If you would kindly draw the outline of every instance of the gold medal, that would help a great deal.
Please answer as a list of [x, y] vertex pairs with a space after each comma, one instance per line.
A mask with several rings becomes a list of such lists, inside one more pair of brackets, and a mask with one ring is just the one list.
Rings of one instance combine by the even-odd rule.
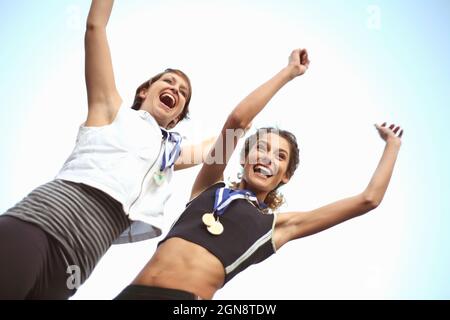
[[205, 225], [209, 227], [210, 226], [215, 223], [215, 218], [213, 213], [205, 213], [202, 217], [202, 221]]
[[215, 235], [219, 235], [223, 233], [224, 229], [223, 225], [217, 220], [211, 225], [207, 227], [207, 229], [211, 234]]

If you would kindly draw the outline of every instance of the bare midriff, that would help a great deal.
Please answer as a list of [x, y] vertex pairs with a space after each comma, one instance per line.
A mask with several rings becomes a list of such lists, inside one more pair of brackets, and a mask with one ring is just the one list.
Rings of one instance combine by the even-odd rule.
[[221, 288], [224, 282], [225, 276], [223, 264], [212, 254], [204, 248], [198, 245], [180, 238], [170, 238], [160, 245], [151, 259], [133, 282], [133, 284], [175, 289], [191, 292], [201, 299], [211, 299], [217, 290]]

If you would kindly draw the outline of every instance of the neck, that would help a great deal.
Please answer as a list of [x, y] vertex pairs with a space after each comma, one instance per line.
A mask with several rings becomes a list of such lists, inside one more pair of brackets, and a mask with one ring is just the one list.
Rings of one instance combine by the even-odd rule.
[[150, 114], [160, 127], [165, 128], [163, 129], [170, 130], [166, 127], [168, 127], [170, 123], [171, 122], [166, 119], [161, 119], [153, 114], [153, 112], [151, 108], [146, 108], [145, 106], [141, 106], [140, 110], [142, 110], [146, 111]]
[[245, 180], [243, 179], [242, 179], [239, 185], [239, 189], [245, 189], [250, 190], [255, 194], [257, 198], [259, 203], [263, 203], [269, 193], [270, 192], [262, 191], [256, 191], [249, 189]]

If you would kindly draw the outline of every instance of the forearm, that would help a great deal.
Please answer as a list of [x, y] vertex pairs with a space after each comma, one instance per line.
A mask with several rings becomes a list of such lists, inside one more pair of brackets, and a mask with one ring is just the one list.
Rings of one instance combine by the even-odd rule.
[[175, 164], [175, 170], [181, 170], [189, 168], [204, 163], [208, 155], [209, 151], [214, 144], [218, 137], [211, 137], [207, 139], [198, 144], [193, 145], [183, 146], [180, 156]]
[[375, 206], [378, 206], [381, 202], [384, 196], [390, 181], [401, 144], [397, 139], [396, 141], [387, 141], [384, 151], [377, 167], [368, 185], [363, 194], [365, 198]]
[[230, 117], [237, 127], [244, 129], [249, 125], [254, 118], [266, 105], [281, 88], [292, 79], [291, 72], [288, 67], [285, 67], [272, 78], [259, 87], [251, 93], [237, 105], [230, 116]]
[[113, 6], [114, 0], [92, 0], [91, 6], [87, 20], [87, 29], [94, 27], [106, 27], [108, 23], [111, 13]]

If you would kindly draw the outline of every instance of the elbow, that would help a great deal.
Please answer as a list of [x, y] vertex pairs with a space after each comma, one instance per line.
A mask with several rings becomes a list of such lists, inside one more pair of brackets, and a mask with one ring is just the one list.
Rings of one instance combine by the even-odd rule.
[[86, 24], [86, 33], [98, 30], [104, 30], [106, 27], [106, 25], [92, 20], [88, 20]]
[[382, 198], [370, 193], [366, 192], [365, 191], [362, 195], [362, 201], [364, 205], [368, 210], [369, 211], [377, 208], [380, 204], [382, 200]]
[[229, 116], [227, 120], [228, 125], [226, 126], [229, 128], [236, 129], [240, 129], [244, 130], [249, 126], [250, 122], [251, 121], [246, 121], [243, 116], [238, 113], [240, 112], [233, 111]]

